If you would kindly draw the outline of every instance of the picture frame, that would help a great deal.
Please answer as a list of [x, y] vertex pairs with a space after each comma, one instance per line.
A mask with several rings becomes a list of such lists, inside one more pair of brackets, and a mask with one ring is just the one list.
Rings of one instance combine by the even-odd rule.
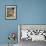
[[5, 19], [10, 20], [15, 20], [17, 18], [16, 15], [16, 5], [5, 5]]
[[[26, 40], [31, 39], [32, 41], [46, 41], [46, 24], [18, 24], [18, 41], [20, 43], [22, 40], [25, 40], [24, 38], [23, 39], [21, 39], [21, 37], [22, 35], [21, 35], [22, 33], [21, 32], [22, 30], [25, 30], [25, 31], [28, 30], [30, 34], [30, 35], [28, 34], [29, 36], [28, 36], [29, 38], [27, 39]], [[36, 37], [34, 36], [34, 37], [32, 37], [33, 35], [36, 35], [37, 37], [39, 37], [38, 40], [35, 39]], [[30, 30], [31, 32], [33, 31], [34, 32], [33, 34], [30, 33]], [[43, 35], [41, 37], [39, 37], [40, 35]], [[31, 36], [32, 37], [32, 39], [29, 36]], [[34, 31], [37, 31], [37, 32], [34, 32]], [[37, 34], [37, 32], [40, 32]], [[39, 36], [38, 35], [39, 35]], [[34, 38], [35, 37], [35, 38]], [[33, 38], [34, 38], [34, 39]]]

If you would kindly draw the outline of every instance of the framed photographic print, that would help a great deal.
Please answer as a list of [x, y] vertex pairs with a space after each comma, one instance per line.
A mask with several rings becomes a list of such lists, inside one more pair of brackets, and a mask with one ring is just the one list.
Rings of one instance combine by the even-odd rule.
[[5, 5], [5, 18], [8, 19], [16, 19], [16, 5]]

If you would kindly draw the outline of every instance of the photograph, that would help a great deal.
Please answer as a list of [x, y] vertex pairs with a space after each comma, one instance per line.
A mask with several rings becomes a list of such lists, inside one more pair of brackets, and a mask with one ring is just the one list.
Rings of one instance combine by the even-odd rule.
[[8, 19], [16, 19], [16, 5], [6, 5], [5, 8], [5, 18]]

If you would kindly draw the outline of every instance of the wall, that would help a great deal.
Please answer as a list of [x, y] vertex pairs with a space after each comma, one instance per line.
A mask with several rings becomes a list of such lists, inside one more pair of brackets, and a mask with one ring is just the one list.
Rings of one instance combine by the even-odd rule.
[[[17, 27], [18, 24], [46, 24], [46, 0], [0, 0], [0, 44], [7, 44], [8, 42], [7, 35], [8, 37], [9, 32], [16, 32], [17, 33], [18, 32]], [[17, 5], [17, 19], [15, 20], [5, 20], [5, 5], [9, 5], [9, 4], [13, 5]], [[16, 41], [17, 43], [17, 40]]]

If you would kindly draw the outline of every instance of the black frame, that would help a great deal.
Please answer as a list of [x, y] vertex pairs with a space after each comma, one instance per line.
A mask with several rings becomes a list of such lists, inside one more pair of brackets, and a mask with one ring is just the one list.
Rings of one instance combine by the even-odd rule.
[[[16, 20], [17, 18], [17, 6], [15, 5], [5, 5], [5, 20]], [[16, 18], [14, 19], [7, 19], [6, 16], [6, 7], [8, 6], [12, 6], [16, 7]]]

